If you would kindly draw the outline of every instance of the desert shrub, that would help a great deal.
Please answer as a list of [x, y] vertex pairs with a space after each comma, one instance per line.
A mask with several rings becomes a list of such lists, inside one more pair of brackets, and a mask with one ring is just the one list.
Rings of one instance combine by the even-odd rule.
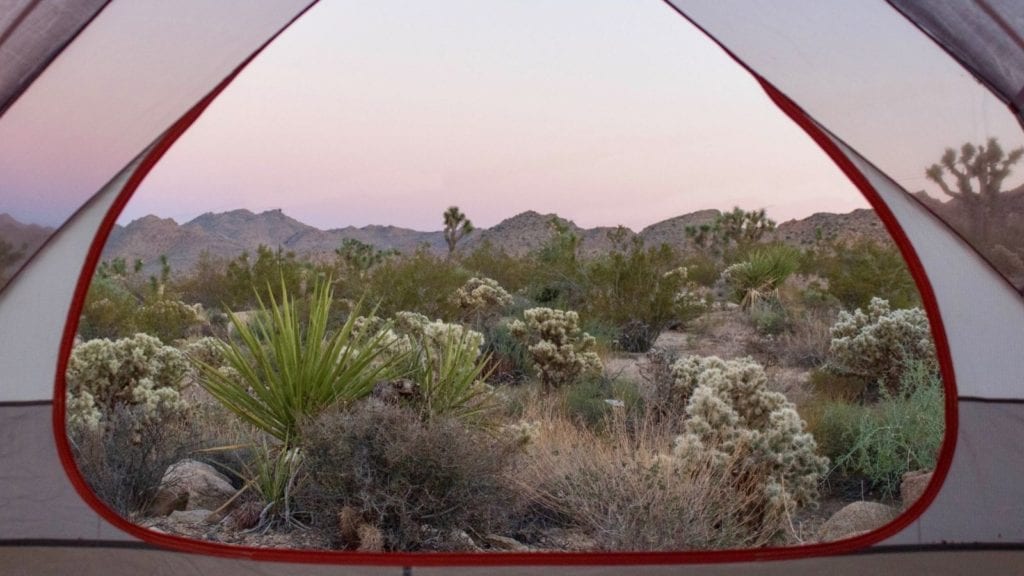
[[862, 239], [849, 244], [834, 244], [821, 251], [807, 267], [814, 273], [826, 279], [829, 293], [840, 301], [844, 308], [851, 309], [868, 307], [873, 298], [879, 297], [888, 301], [896, 308], [907, 308], [920, 305], [920, 294], [905, 262], [893, 244], [883, 244], [867, 239]]
[[515, 501], [514, 495], [502, 479], [514, 453], [512, 444], [465, 427], [456, 419], [438, 418], [425, 423], [409, 408], [365, 401], [348, 410], [327, 410], [303, 427], [305, 464], [309, 479], [297, 498], [298, 503], [314, 514], [313, 524], [335, 536], [335, 545], [344, 548], [352, 544], [337, 539], [337, 514], [345, 508], [352, 508], [383, 532], [387, 550], [418, 550], [425, 544], [426, 528], [444, 530], [458, 529], [477, 534], [499, 533], [508, 526]]
[[202, 306], [198, 304], [190, 305], [180, 301], [167, 298], [155, 298], [147, 301], [137, 308], [134, 325], [137, 330], [157, 337], [162, 341], [168, 343], [188, 337], [193, 332], [203, 323], [205, 315]]
[[454, 293], [454, 298], [464, 320], [471, 322], [474, 326], [481, 327], [501, 316], [502, 311], [513, 303], [513, 298], [497, 281], [484, 277], [472, 277]]
[[471, 274], [451, 260], [436, 256], [425, 249], [421, 249], [412, 254], [390, 258], [371, 269], [364, 281], [346, 278], [345, 295], [352, 299], [358, 299], [364, 294], [371, 296], [373, 304], [378, 305], [378, 313], [382, 316], [392, 316], [401, 311], [417, 312], [432, 318], [438, 318], [450, 321], [459, 317], [459, 308], [451, 296], [470, 279]]
[[490, 382], [505, 384], [513, 384], [521, 382], [530, 371], [530, 354], [528, 346], [513, 336], [510, 327], [510, 322], [506, 319], [492, 325], [485, 330], [484, 354], [488, 359], [488, 367], [487, 372], [490, 376]]
[[714, 259], [703, 254], [690, 255], [682, 260], [682, 267], [686, 268], [688, 279], [702, 287], [709, 288], [713, 286], [718, 280], [721, 274], [721, 268]]
[[687, 279], [687, 270], [676, 266], [677, 256], [672, 248], [664, 244], [660, 247], [647, 249], [639, 238], [635, 238], [628, 247], [619, 246], [609, 254], [591, 261], [586, 269], [586, 288], [585, 311], [587, 316], [616, 326], [619, 332], [616, 341], [621, 348], [629, 352], [644, 352], [649, 349], [662, 331], [671, 324], [681, 324], [699, 315], [704, 309], [702, 300], [695, 296], [698, 287]]
[[617, 408], [629, 415], [636, 415], [642, 408], [642, 400], [639, 391], [633, 383], [625, 379], [614, 378], [605, 374], [592, 374], [563, 389], [566, 414], [571, 418], [595, 430], [602, 430], [607, 423], [607, 418]]
[[936, 354], [927, 317], [921, 308], [893, 310], [887, 301], [874, 297], [866, 310], [858, 309], [851, 313], [842, 311], [831, 329], [831, 339], [828, 364], [831, 370], [841, 374], [858, 376], [885, 386], [894, 386], [899, 380], [904, 370], [912, 363], [921, 362], [931, 365], [936, 364]]
[[573, 230], [570, 223], [557, 217], [552, 217], [549, 221], [551, 236], [540, 248], [528, 256], [535, 264], [530, 284], [526, 291], [528, 296], [538, 304], [555, 308], [566, 308], [577, 309], [585, 302], [586, 290], [583, 266], [579, 254], [581, 239]]
[[686, 398], [684, 433], [676, 439], [674, 455], [679, 458], [708, 457], [714, 462], [731, 463], [741, 453], [745, 454], [743, 467], [751, 463], [764, 472], [764, 483], [757, 487], [768, 506], [783, 512], [789, 512], [797, 507], [817, 504], [818, 484], [827, 469], [827, 460], [817, 454], [817, 446], [813, 436], [805, 431], [805, 424], [792, 404], [782, 394], [768, 389], [768, 380], [763, 368], [751, 359], [723, 360], [717, 357], [686, 356], [673, 365], [677, 394]]
[[493, 279], [511, 293], [515, 293], [526, 289], [535, 279], [537, 264], [535, 260], [529, 257], [513, 256], [496, 246], [488, 239], [484, 238], [474, 250], [460, 259], [461, 265], [477, 275]]
[[220, 342], [220, 350], [229, 371], [199, 361], [200, 384], [225, 407], [246, 422], [287, 444], [298, 441], [298, 421], [336, 403], [350, 403], [371, 393], [376, 382], [399, 359], [383, 356], [389, 345], [380, 334], [370, 334], [354, 329], [358, 306], [341, 328], [331, 333], [328, 328], [333, 296], [329, 281], [317, 281], [310, 299], [308, 316], [303, 323], [297, 313], [295, 302], [286, 286], [279, 288], [283, 297], [280, 301], [270, 292], [266, 305], [260, 299], [260, 312], [247, 324], [234, 314], [230, 317], [238, 338]]
[[834, 315], [826, 309], [816, 308], [808, 308], [790, 313], [789, 329], [782, 333], [776, 341], [775, 353], [786, 364], [808, 368], [814, 368], [820, 366], [826, 362], [831, 341], [831, 333], [830, 329], [834, 322]]
[[579, 329], [579, 315], [573, 311], [554, 310], [549, 308], [532, 308], [524, 312], [524, 321], [515, 320], [510, 326], [511, 334], [527, 345], [535, 368], [545, 388], [551, 389], [574, 381], [583, 374], [600, 371], [602, 367], [600, 359], [593, 350], [595, 343], [594, 338]]
[[780, 244], [753, 248], [747, 255], [745, 260], [730, 266], [722, 272], [722, 279], [731, 288], [734, 298], [745, 310], [763, 301], [778, 300], [778, 291], [783, 282], [798, 268], [800, 261], [800, 253], [794, 248]]
[[749, 318], [758, 334], [769, 336], [777, 336], [786, 331], [790, 325], [789, 315], [779, 300], [775, 299], [756, 300], [748, 309]]
[[893, 393], [883, 388], [878, 402], [868, 404], [839, 400], [830, 401], [823, 407], [821, 417], [813, 430], [824, 451], [833, 460], [835, 481], [841, 484], [842, 478], [867, 481], [870, 488], [890, 497], [898, 494], [902, 476], [905, 472], [934, 469], [944, 434], [944, 398], [941, 379], [934, 367], [921, 362], [915, 362], [902, 372], [898, 387]]
[[751, 466], [743, 478], [732, 474], [739, 466], [714, 465], [707, 455], [680, 460], [665, 454], [673, 434], [652, 421], [630, 428], [622, 418], [610, 420], [607, 430], [599, 432], [576, 425], [569, 419], [543, 414], [530, 439], [527, 449], [512, 478], [531, 506], [529, 510], [533, 521], [583, 530], [602, 550], [697, 550], [756, 547], [775, 541], [785, 530], [782, 516], [766, 509], [758, 492], [750, 486], [758, 477]]
[[136, 332], [135, 313], [139, 306], [139, 301], [134, 295], [114, 279], [95, 275], [90, 285], [79, 321], [78, 334], [85, 340], [101, 338], [118, 338], [130, 336]]
[[96, 429], [104, 426], [104, 419], [120, 406], [138, 407], [132, 412], [139, 429], [183, 412], [189, 408], [180, 393], [189, 365], [183, 354], [173, 347], [163, 345], [157, 338], [144, 334], [137, 335], [113, 341], [106, 339], [91, 340], [76, 347], [72, 352], [66, 372], [67, 390], [67, 417], [69, 425]]
[[105, 414], [103, 427], [92, 427], [79, 420], [71, 420], [67, 429], [69, 443], [79, 471], [94, 494], [119, 514], [126, 517], [145, 511], [152, 503], [167, 467], [189, 455], [192, 449], [199, 447], [193, 433], [178, 419], [167, 419], [154, 426], [145, 406], [118, 404]]

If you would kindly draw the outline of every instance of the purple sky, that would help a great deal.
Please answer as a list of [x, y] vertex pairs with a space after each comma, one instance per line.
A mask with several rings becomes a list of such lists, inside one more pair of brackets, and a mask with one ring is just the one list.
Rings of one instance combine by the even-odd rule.
[[623, 224], [636, 228], [701, 208], [764, 207], [778, 220], [864, 206], [865, 202], [818, 148], [770, 103], [750, 77], [701, 34], [659, 1], [605, 0], [579, 6], [542, 0], [490, 3], [461, 0], [438, 5], [414, 2], [322, 2], [289, 30], [239, 77], [159, 164], [125, 210], [122, 222], [152, 213], [185, 221], [205, 211], [283, 208], [287, 214], [321, 228], [388, 223], [420, 229], [439, 229], [442, 210], [457, 204], [480, 226], [488, 226], [526, 209], [558, 213], [586, 226]]

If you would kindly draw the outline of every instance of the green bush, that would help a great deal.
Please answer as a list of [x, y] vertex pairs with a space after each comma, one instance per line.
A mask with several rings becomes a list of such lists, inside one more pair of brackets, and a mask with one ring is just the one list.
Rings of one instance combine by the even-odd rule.
[[488, 359], [488, 371], [490, 381], [499, 384], [516, 384], [522, 382], [530, 372], [531, 360], [528, 346], [514, 336], [511, 331], [510, 326], [511, 319], [504, 319], [489, 327], [485, 332], [484, 354]]
[[89, 288], [79, 322], [78, 333], [85, 341], [100, 338], [116, 339], [131, 336], [136, 332], [136, 313], [140, 305], [136, 297], [116, 280], [95, 275]]
[[629, 352], [644, 352], [649, 349], [662, 331], [671, 324], [682, 324], [698, 316], [705, 308], [702, 300], [690, 294], [696, 291], [696, 285], [688, 280], [686, 269], [677, 267], [678, 257], [669, 245], [647, 249], [638, 237], [627, 247], [619, 247], [607, 255], [591, 261], [586, 268], [586, 296], [584, 310], [588, 317], [617, 327], [619, 332], [615, 340], [621, 348]]
[[417, 550], [427, 546], [428, 533], [433, 530], [463, 530], [471, 534], [502, 533], [509, 525], [516, 500], [515, 494], [506, 486], [503, 477], [514, 456], [514, 445], [464, 426], [457, 420], [443, 417], [424, 422], [409, 408], [365, 401], [347, 410], [335, 409], [324, 412], [303, 427], [305, 464], [309, 479], [296, 499], [303, 509], [314, 513], [313, 524], [334, 536], [336, 547], [349, 547], [352, 543], [339, 540], [338, 513], [345, 508], [355, 509], [366, 522], [382, 530], [388, 550]]
[[849, 244], [839, 243], [828, 246], [818, 253], [811, 256], [804, 266], [810, 272], [823, 277], [827, 282], [827, 291], [839, 301], [845, 309], [866, 308], [872, 299], [877, 297], [888, 300], [894, 308], [907, 308], [920, 305], [920, 295], [916, 285], [902, 256], [894, 245], [880, 243], [867, 239], [862, 239]]
[[357, 300], [365, 293], [378, 308], [378, 314], [384, 317], [392, 316], [401, 311], [417, 312], [431, 318], [438, 318], [448, 321], [455, 321], [460, 316], [458, 303], [451, 296], [471, 278], [471, 273], [457, 265], [454, 261], [435, 256], [424, 248], [410, 255], [389, 258], [369, 271], [365, 281], [360, 281], [351, 277], [345, 278], [343, 284], [345, 293], [349, 298]]
[[865, 479], [872, 489], [876, 489], [886, 496], [898, 496], [902, 475], [907, 472], [933, 469], [943, 440], [945, 421], [944, 397], [941, 379], [934, 367], [917, 361], [903, 372], [898, 388], [893, 393], [883, 389], [881, 397], [876, 403], [866, 404], [838, 400], [827, 403], [813, 432], [834, 465], [833, 474], [852, 479]]

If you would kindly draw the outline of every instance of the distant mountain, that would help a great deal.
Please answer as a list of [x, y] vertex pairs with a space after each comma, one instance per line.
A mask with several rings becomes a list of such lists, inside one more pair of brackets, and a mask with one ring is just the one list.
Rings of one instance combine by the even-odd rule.
[[[241, 209], [222, 213], [207, 213], [181, 225], [170, 219], [146, 216], [114, 230], [104, 250], [104, 259], [123, 257], [130, 262], [140, 258], [145, 263], [144, 272], [151, 273], [159, 269], [159, 257], [166, 254], [173, 270], [190, 270], [204, 251], [215, 257], [233, 258], [245, 251], [253, 254], [260, 244], [290, 251], [316, 259], [330, 259], [345, 238], [353, 238], [381, 249], [394, 249], [407, 254], [423, 246], [434, 254], [446, 254], [447, 248], [441, 231], [418, 231], [399, 227], [378, 225], [321, 230], [289, 217], [279, 209], [258, 213]], [[812, 244], [819, 233], [825, 238], [851, 239], [861, 237], [884, 241], [889, 238], [872, 210], [862, 209], [846, 214], [819, 213], [805, 219], [786, 222], [778, 226], [775, 238], [800, 247]], [[476, 231], [464, 240], [461, 250], [471, 250], [486, 242], [513, 255], [523, 255], [541, 247], [553, 234], [551, 221], [557, 215], [526, 211], [504, 220], [493, 227]], [[678, 249], [690, 249], [685, 232], [687, 227], [711, 221], [721, 213], [713, 208], [671, 218], [644, 228], [639, 234], [629, 229], [623, 230], [627, 238], [639, 235], [649, 247], [666, 243]], [[615, 231], [614, 227], [583, 228], [566, 219], [565, 226], [581, 238], [581, 254], [592, 255], [607, 252], [613, 244], [609, 234]]]
[[858, 209], [844, 214], [816, 213], [804, 219], [787, 221], [779, 224], [773, 234], [772, 238], [797, 247], [806, 247], [814, 244], [818, 237], [827, 240], [833, 239], [849, 242], [861, 239], [867, 239], [879, 243], [892, 242], [891, 238], [873, 209]]
[[22, 256], [5, 270], [0, 270], [0, 278], [12, 273], [18, 268], [34, 253], [39, 249], [45, 240], [54, 233], [55, 228], [23, 223], [6, 213], [0, 213], [0, 239], [13, 247], [15, 251], [22, 251]]

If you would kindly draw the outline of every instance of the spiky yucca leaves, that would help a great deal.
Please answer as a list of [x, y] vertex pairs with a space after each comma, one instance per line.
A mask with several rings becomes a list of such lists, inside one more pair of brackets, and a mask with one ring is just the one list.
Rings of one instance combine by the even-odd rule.
[[248, 324], [231, 312], [230, 317], [238, 336], [237, 340], [219, 341], [226, 371], [197, 360], [201, 375], [200, 384], [223, 405], [243, 420], [287, 444], [294, 444], [299, 438], [299, 421], [339, 402], [347, 403], [369, 395], [376, 381], [386, 376], [399, 359], [382, 353], [388, 348], [381, 335], [354, 330], [354, 321], [359, 315], [358, 303], [342, 327], [332, 334], [328, 330], [328, 322], [333, 296], [329, 281], [317, 281], [310, 299], [307, 323], [303, 323], [296, 312], [296, 304], [282, 281], [280, 303], [269, 289], [268, 303], [258, 296], [260, 313]]
[[483, 423], [482, 417], [496, 407], [490, 386], [484, 382], [493, 370], [487, 368], [490, 364], [490, 356], [480, 356], [479, 345], [475, 345], [474, 334], [468, 331], [458, 334], [450, 333], [437, 345], [424, 345], [419, 348], [424, 358], [413, 378], [419, 386], [420, 395], [418, 409], [424, 421], [442, 415], [456, 418], [465, 423]]
[[796, 249], [783, 245], [772, 245], [753, 250], [745, 261], [733, 265], [722, 272], [722, 277], [733, 290], [736, 298], [744, 310], [748, 310], [763, 301], [778, 300], [778, 289], [787, 278], [796, 271], [799, 265], [800, 254]]

